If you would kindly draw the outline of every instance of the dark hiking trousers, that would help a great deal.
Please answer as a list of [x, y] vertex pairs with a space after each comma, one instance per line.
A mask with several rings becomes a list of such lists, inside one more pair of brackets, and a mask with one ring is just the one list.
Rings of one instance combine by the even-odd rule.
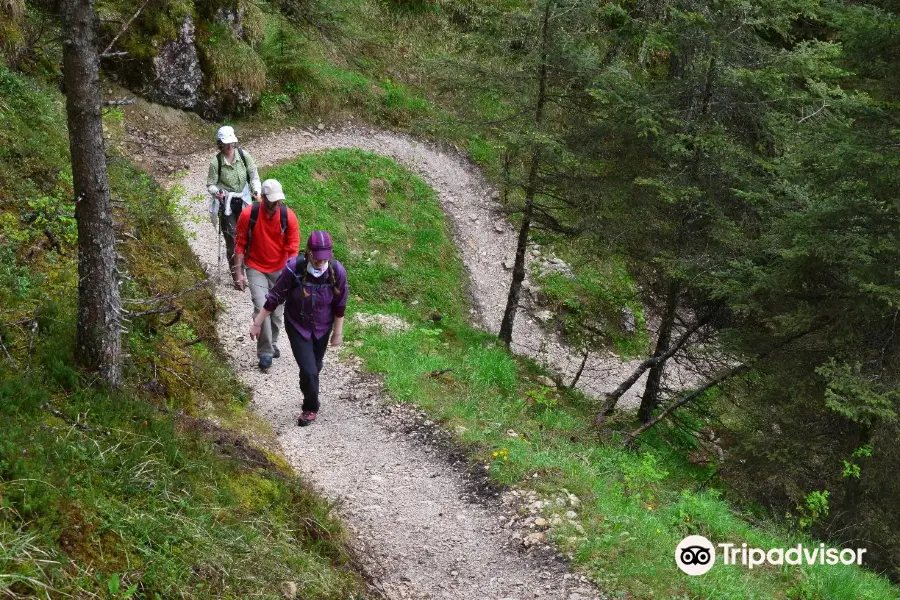
[[235, 278], [234, 261], [236, 228], [238, 219], [244, 205], [241, 197], [232, 197], [231, 202], [231, 215], [225, 215], [224, 200], [220, 204], [219, 214], [220, 224], [220, 228], [225, 241], [226, 249], [226, 255], [233, 278]]
[[330, 330], [318, 339], [313, 336], [308, 340], [303, 337], [286, 318], [284, 323], [294, 357], [300, 369], [299, 379], [301, 392], [303, 396], [302, 411], [318, 412], [320, 407], [319, 396], [319, 377], [331, 332]]

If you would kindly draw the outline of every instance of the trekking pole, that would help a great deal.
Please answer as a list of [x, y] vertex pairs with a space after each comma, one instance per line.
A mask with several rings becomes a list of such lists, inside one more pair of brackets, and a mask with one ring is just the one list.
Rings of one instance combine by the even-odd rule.
[[222, 246], [221, 223], [221, 215], [217, 220], [216, 228], [217, 242], [218, 255], [217, 278], [217, 283], [221, 285], [221, 272]]

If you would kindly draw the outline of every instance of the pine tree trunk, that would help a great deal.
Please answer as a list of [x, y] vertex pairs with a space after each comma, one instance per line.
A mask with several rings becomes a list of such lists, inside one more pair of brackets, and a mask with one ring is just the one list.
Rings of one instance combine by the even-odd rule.
[[590, 354], [590, 350], [585, 349], [583, 359], [569, 387], [570, 390], [574, 390], [578, 383], [583, 372]]
[[76, 361], [83, 369], [99, 372], [104, 381], [113, 386], [120, 384], [121, 360], [120, 313], [121, 308], [117, 277], [115, 238], [100, 109], [99, 67], [95, 41], [93, 0], [64, 0], [62, 7], [64, 27], [63, 58], [67, 113], [75, 197], [75, 214], [78, 232], [78, 250], [79, 300], [77, 322]]
[[537, 174], [540, 150], [536, 147], [533, 151], [523, 218], [518, 237], [514, 268], [506, 306], [498, 337], [507, 347], [511, 345], [514, 320], [518, 308], [522, 282], [525, 276], [525, 255], [533, 211], [533, 205], [536, 188]]
[[613, 391], [605, 395], [605, 399], [596, 418], [596, 426], [599, 428], [603, 426], [607, 419], [613, 412], [619, 399], [630, 389], [645, 372], [656, 364], [667, 360], [679, 351], [684, 345], [688, 343], [692, 335], [710, 321], [715, 313], [711, 311], [698, 318], [693, 324], [689, 326], [667, 350], [659, 355], [648, 358], [641, 362], [625, 380]]
[[[677, 308], [679, 303], [680, 285], [677, 281], [672, 280], [667, 291], [665, 308], [658, 335], [653, 358], [660, 357], [666, 353], [670, 346], [672, 329], [674, 325]], [[653, 413], [658, 404], [661, 379], [667, 360], [662, 360], [653, 364], [648, 373], [648, 377], [638, 413], [638, 418], [641, 423], [648, 423]]]
[[[511, 344], [514, 322], [519, 303], [522, 282], [525, 275], [525, 254], [533, 212], [534, 200], [537, 191], [538, 173], [541, 156], [541, 148], [536, 142], [532, 150], [522, 223], [519, 233], [514, 267], [506, 306], [498, 337], [508, 348]], [[542, 27], [542, 40], [535, 114], [535, 129], [539, 128], [543, 120], [543, 112], [546, 99], [547, 71], [547, 59], [551, 2], [548, 0], [545, 5]]]

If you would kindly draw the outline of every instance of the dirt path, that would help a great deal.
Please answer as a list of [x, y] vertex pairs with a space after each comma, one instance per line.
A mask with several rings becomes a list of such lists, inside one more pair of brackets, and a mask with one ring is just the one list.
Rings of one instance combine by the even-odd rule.
[[[294, 426], [300, 400], [296, 366], [291, 359], [286, 338], [281, 344], [284, 355], [265, 375], [256, 370], [255, 346], [247, 334], [252, 314], [249, 296], [221, 284], [217, 293], [225, 308], [217, 324], [218, 333], [239, 375], [254, 391], [254, 408], [273, 424], [286, 455], [296, 469], [329, 498], [341, 501], [339, 513], [355, 534], [365, 568], [388, 598], [516, 599], [537, 598], [576, 600], [602, 596], [581, 578], [570, 574], [552, 550], [538, 542], [525, 551], [522, 540], [531, 531], [521, 519], [515, 520], [510, 499], [475, 493], [476, 483], [461, 469], [453, 469], [440, 443], [429, 443], [429, 431], [415, 425], [423, 419], [408, 410], [383, 407], [378, 382], [363, 375], [353, 359], [339, 361], [337, 353], [329, 350], [324, 371], [322, 408], [317, 424], [306, 429]], [[500, 264], [513, 256], [516, 235], [507, 224], [498, 224], [487, 187], [476, 170], [458, 156], [445, 153], [402, 136], [363, 130], [346, 130], [336, 133], [287, 132], [245, 145], [262, 167], [308, 152], [339, 148], [358, 148], [389, 156], [421, 175], [438, 193], [468, 265], [479, 318], [492, 330], [498, 329], [510, 273]], [[203, 194], [203, 201], [189, 201], [190, 214], [184, 223], [194, 250], [212, 274], [217, 270], [217, 237], [206, 216], [205, 179], [209, 153], [188, 158], [189, 173], [181, 180], [187, 199]], [[545, 335], [529, 315], [519, 312], [515, 350], [548, 359], [563, 369], [573, 370], [574, 361], [556, 340], [542, 345]], [[585, 385], [602, 386], [597, 367], [623, 373], [629, 368], [611, 359], [596, 364]]]

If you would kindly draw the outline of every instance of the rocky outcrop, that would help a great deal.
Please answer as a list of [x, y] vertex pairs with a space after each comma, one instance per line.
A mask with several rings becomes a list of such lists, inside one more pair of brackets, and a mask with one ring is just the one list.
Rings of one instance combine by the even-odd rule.
[[231, 7], [227, 7], [220, 8], [216, 11], [214, 19], [215, 22], [229, 27], [237, 39], [246, 41], [244, 27], [244, 9], [239, 4]]
[[[119, 46], [126, 51], [124, 59], [118, 57], [104, 59], [104, 67], [113, 78], [151, 101], [185, 110], [191, 110], [210, 120], [220, 120], [225, 116], [249, 112], [258, 101], [266, 83], [266, 67], [249, 40], [261, 40], [262, 20], [259, 9], [238, 3], [228, 8], [219, 8], [213, 13], [194, 13], [183, 16], [170, 15], [166, 26], [154, 26], [146, 30], [133, 28], [126, 43], [120, 40]], [[2, 3], [20, 0], [0, 0], [0, 8]]]
[[154, 77], [149, 94], [153, 100], [182, 109], [193, 109], [198, 104], [200, 87], [203, 79], [203, 75], [195, 42], [195, 26], [192, 18], [187, 16], [179, 29], [177, 38], [164, 44], [159, 54], [152, 59]]
[[224, 115], [242, 114], [252, 109], [258, 100], [258, 94], [241, 85], [241, 81], [236, 81], [234, 84], [223, 90], [222, 89], [209, 93], [202, 94], [194, 110], [206, 119], [215, 121], [220, 120]]

